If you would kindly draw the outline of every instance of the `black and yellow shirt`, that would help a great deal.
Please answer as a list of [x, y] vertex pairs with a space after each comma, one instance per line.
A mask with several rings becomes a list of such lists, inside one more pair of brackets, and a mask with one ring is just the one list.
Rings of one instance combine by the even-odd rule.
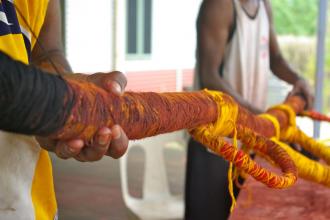
[[[0, 220], [18, 220], [22, 219], [31, 220], [35, 219], [39, 220], [57, 219], [57, 208], [53, 184], [52, 168], [48, 153], [40, 147], [33, 137], [20, 135], [0, 131]], [[38, 36], [45, 19], [49, 0], [0, 0], [0, 50], [15, 59], [28, 64], [33, 48], [36, 43], [34, 36]]]

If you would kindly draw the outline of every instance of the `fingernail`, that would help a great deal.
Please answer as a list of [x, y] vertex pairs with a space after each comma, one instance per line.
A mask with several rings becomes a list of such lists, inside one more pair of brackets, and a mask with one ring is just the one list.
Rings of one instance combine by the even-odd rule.
[[67, 142], [67, 147], [73, 150], [73, 151], [77, 151], [75, 150], [81, 148], [84, 146], [84, 141], [80, 139], [76, 139], [74, 140], [70, 140], [72, 141]]
[[117, 94], [120, 94], [122, 91], [121, 86], [119, 85], [120, 84], [114, 81], [109, 81], [108, 84], [108, 86], [111, 90], [112, 91]]
[[75, 153], [75, 149], [70, 147], [66, 145], [65, 148], [68, 153]]
[[111, 130], [109, 128], [105, 127], [104, 127], [100, 129], [98, 133], [98, 144], [103, 145], [108, 143], [111, 133]]
[[104, 127], [100, 129], [98, 133], [100, 134], [98, 135], [107, 135], [111, 134], [111, 130], [107, 127]]
[[121, 136], [121, 130], [119, 126], [117, 125], [115, 125], [112, 130], [113, 135], [113, 139], [119, 139]]
[[107, 144], [107, 143], [109, 140], [109, 135], [100, 135], [98, 139], [98, 143], [101, 145], [103, 145]]

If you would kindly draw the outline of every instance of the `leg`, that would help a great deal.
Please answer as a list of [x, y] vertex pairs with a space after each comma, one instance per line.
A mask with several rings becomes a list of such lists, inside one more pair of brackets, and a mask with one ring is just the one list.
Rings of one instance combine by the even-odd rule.
[[[231, 204], [231, 198], [228, 191], [228, 183], [227, 176], [229, 165], [229, 163], [222, 158], [215, 155], [207, 151], [205, 147], [190, 138], [188, 149], [188, 153], [185, 196], [185, 206], [186, 204], [185, 217], [186, 220], [225, 220], [229, 217]], [[239, 191], [239, 190], [234, 184], [234, 191], [237, 196]]]

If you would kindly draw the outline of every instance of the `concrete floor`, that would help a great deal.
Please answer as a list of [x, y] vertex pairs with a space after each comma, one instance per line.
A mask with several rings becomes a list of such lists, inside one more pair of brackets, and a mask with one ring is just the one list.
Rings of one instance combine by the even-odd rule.
[[[54, 178], [59, 212], [59, 220], [122, 220], [137, 219], [126, 209], [121, 192], [119, 165], [119, 161], [109, 158], [105, 158], [98, 162], [90, 163], [81, 163], [74, 160], [62, 160], [52, 157], [53, 161]], [[164, 152], [166, 163], [168, 178], [171, 191], [174, 195], [182, 194], [183, 190], [185, 159], [185, 149], [166, 149]], [[130, 194], [137, 197], [142, 197], [143, 165], [143, 159], [144, 155], [142, 151], [137, 148], [132, 150], [128, 158], [128, 169]]]
[[[109, 158], [105, 158], [98, 162], [90, 163], [81, 163], [74, 160], [61, 160], [53, 157], [54, 179], [59, 211], [59, 220], [125, 220], [138, 219], [126, 209], [122, 196], [120, 182], [119, 161]], [[258, 219], [287, 220], [296, 219], [321, 220], [330, 219], [330, 190], [322, 186], [301, 180], [292, 188], [285, 190], [272, 190], [249, 178], [247, 182], [247, 188], [250, 190], [243, 190], [238, 199], [238, 204], [230, 220], [254, 220]], [[166, 163], [169, 184], [172, 193], [176, 195], [183, 193], [186, 158], [186, 150], [183, 148], [171, 148], [164, 151]], [[142, 189], [144, 161], [144, 154], [141, 149], [135, 148], [130, 153], [128, 159], [128, 168], [130, 195], [137, 197], [142, 197]], [[249, 191], [252, 191], [252, 200], [249, 204]], [[265, 167], [272, 169], [269, 165], [262, 162]]]

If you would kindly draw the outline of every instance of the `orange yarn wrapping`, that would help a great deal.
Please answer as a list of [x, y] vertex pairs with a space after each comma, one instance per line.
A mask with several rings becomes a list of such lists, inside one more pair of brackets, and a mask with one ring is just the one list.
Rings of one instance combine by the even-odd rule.
[[[51, 137], [64, 140], [74, 137], [78, 137], [88, 141], [101, 126], [111, 126], [114, 124], [120, 124], [130, 139], [138, 139], [164, 133], [186, 128], [190, 129], [216, 121], [218, 117], [218, 107], [211, 95], [205, 91], [185, 93], [165, 93], [161, 94], [153, 93], [138, 93], [126, 92], [124, 96], [120, 97], [109, 93], [89, 83], [70, 80], [67, 81], [72, 93], [75, 97], [75, 101], [71, 115], [62, 129]], [[297, 177], [296, 167], [288, 155], [276, 145], [260, 137], [258, 140], [264, 140], [263, 144], [257, 141], [260, 146], [263, 145], [259, 150], [266, 154], [281, 167], [285, 175], [279, 176], [263, 169], [241, 151], [237, 151], [237, 149], [232, 149], [228, 143], [222, 142], [218, 139], [211, 139], [209, 143], [204, 142], [204, 144], [235, 164], [239, 168], [250, 174], [255, 178], [271, 187], [278, 188], [288, 187], [296, 181]], [[253, 121], [258, 118], [240, 107], [240, 111], [239, 118], [248, 118]], [[231, 98], [225, 94], [221, 94], [225, 101], [232, 102], [237, 106]], [[247, 126], [240, 125], [243, 128]], [[242, 120], [238, 121], [242, 124]]]
[[314, 120], [321, 121], [323, 121], [330, 122], [330, 117], [315, 111], [316, 110], [312, 110], [308, 111], [304, 111], [298, 115], [308, 117]]
[[[248, 128], [252, 130], [257, 133], [269, 138], [274, 136], [276, 133], [275, 129], [271, 121], [261, 117], [257, 117], [249, 112], [244, 108], [239, 106], [239, 112], [237, 122], [238, 127], [243, 127]], [[275, 117], [278, 121], [280, 125], [281, 129], [286, 129], [290, 124], [289, 117], [284, 111], [277, 109], [268, 109], [267, 113]], [[302, 112], [306, 104], [304, 100], [298, 96], [294, 96], [287, 99], [284, 104], [289, 106], [293, 109], [296, 114]]]
[[216, 120], [217, 116], [217, 107], [211, 96], [202, 91], [198, 92], [180, 93], [167, 93], [159, 94], [151, 92], [141, 93], [126, 92], [123, 96], [118, 96], [108, 92], [90, 83], [83, 82], [67, 79], [71, 94], [75, 97], [75, 101], [72, 112], [63, 128], [51, 137], [64, 140], [76, 137], [89, 141], [100, 127], [107, 126], [111, 127], [115, 124], [120, 124], [130, 140], [138, 139], [187, 128], [193, 128]]
[[[63, 128], [56, 132], [52, 137], [56, 139], [66, 140], [75, 137], [89, 140], [101, 126], [111, 126], [115, 124], [120, 124], [130, 139], [139, 139], [186, 128], [194, 128], [198, 126], [216, 121], [218, 115], [217, 105], [214, 101], [212, 96], [203, 91], [178, 93], [164, 93], [160, 94], [151, 92], [141, 93], [126, 92], [123, 96], [120, 97], [106, 91], [90, 83], [70, 79], [66, 79], [69, 86], [71, 95], [75, 96], [75, 102], [71, 114]], [[238, 106], [237, 128], [248, 128], [259, 134], [268, 137], [274, 136], [276, 132], [274, 127], [270, 121], [256, 116], [240, 106]], [[289, 123], [289, 118], [285, 112], [277, 110], [269, 110], [268, 113], [277, 118], [282, 129], [288, 127]], [[299, 97], [290, 97], [285, 104], [292, 107], [296, 113], [302, 112], [305, 102]], [[224, 99], [227, 101], [232, 100], [230, 96], [223, 94]]]
[[[263, 183], [271, 188], [286, 188], [293, 185], [297, 179], [297, 172], [296, 167], [291, 159], [285, 150], [284, 150], [274, 143], [269, 141], [268, 143], [264, 140], [266, 144], [262, 150], [268, 156], [276, 163], [280, 165], [281, 169], [284, 174], [280, 176], [267, 170], [263, 168], [248, 156], [243, 150], [239, 150], [235, 148], [232, 144], [228, 143], [221, 138], [211, 139], [204, 138], [202, 139], [198, 139], [201, 143], [209, 148], [217, 154], [227, 160], [232, 162], [237, 168], [246, 173], [249, 174], [257, 180]], [[194, 135], [194, 132], [191, 133]]]
[[[235, 165], [239, 169], [249, 174], [259, 181], [272, 188], [285, 188], [294, 184], [297, 178], [297, 170], [295, 165], [285, 150], [281, 149], [277, 144], [257, 133], [247, 127], [237, 125], [237, 118], [239, 115], [240, 108], [237, 104], [231, 97], [220, 92], [210, 91], [206, 91], [211, 94], [218, 107], [218, 118], [215, 122], [189, 130], [194, 138]], [[261, 167], [248, 157], [249, 156], [241, 150], [238, 150], [234, 140], [238, 139], [250, 146], [255, 150], [267, 156], [280, 166], [284, 175], [280, 176], [274, 173], [268, 171]], [[233, 138], [234, 143], [233, 145], [226, 142], [222, 137], [229, 137]], [[245, 111], [244, 111], [245, 117], [257, 118], [250, 113]]]

